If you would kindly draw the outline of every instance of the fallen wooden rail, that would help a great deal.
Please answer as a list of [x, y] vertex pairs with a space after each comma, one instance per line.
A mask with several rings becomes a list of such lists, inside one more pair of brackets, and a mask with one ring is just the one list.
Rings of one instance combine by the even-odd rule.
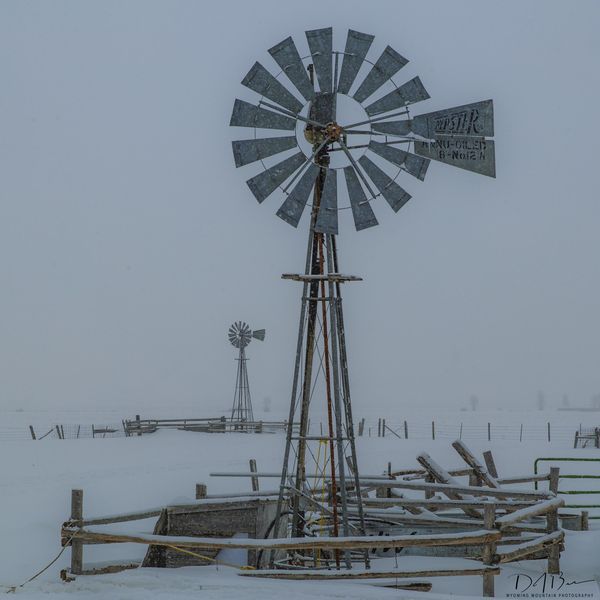
[[516, 489], [507, 489], [485, 488], [473, 486], [453, 485], [437, 483], [429, 483], [423, 482], [390, 480], [386, 481], [360, 478], [360, 486], [386, 488], [397, 488], [446, 493], [456, 493], [469, 494], [473, 496], [486, 496], [498, 498], [537, 499], [546, 499], [555, 497], [555, 493], [549, 492], [524, 490]]
[[238, 574], [247, 577], [269, 578], [291, 580], [327, 580], [360, 579], [402, 578], [425, 577], [475, 576], [487, 574], [496, 575], [500, 573], [500, 568], [492, 566], [479, 567], [463, 569], [419, 570], [400, 571], [392, 570], [383, 571], [375, 570], [353, 570], [349, 571], [309, 570], [290, 571], [278, 570], [264, 570], [242, 571]]

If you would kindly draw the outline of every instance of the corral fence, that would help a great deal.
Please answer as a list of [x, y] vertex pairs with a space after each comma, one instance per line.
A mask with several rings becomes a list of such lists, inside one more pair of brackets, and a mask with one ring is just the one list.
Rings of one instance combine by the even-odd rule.
[[[540, 463], [559, 465], [561, 469], [557, 494], [568, 498], [574, 496], [591, 496], [590, 500], [597, 503], [576, 504], [569, 500], [569, 503], [565, 504], [565, 508], [585, 510], [587, 519], [600, 520], [600, 504], [597, 497], [600, 493], [600, 487], [597, 483], [600, 478], [600, 459], [594, 458], [552, 457], [539, 457], [534, 462], [534, 472], [537, 476]], [[536, 491], [538, 487], [537, 480], [535, 486]], [[595, 489], [589, 489], [595, 485]]]
[[[123, 428], [127, 435], [139, 435], [155, 432], [159, 429], [173, 429], [211, 433], [226, 433], [230, 432], [251, 433], [266, 433], [287, 432], [289, 428], [289, 421], [248, 421], [232, 420], [225, 417], [180, 419], [141, 419], [138, 414], [134, 420], [123, 420]], [[293, 432], [299, 432], [300, 423], [291, 423]]]

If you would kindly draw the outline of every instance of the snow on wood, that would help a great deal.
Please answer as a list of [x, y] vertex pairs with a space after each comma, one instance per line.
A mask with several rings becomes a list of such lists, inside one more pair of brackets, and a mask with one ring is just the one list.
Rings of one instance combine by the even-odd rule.
[[496, 519], [496, 524], [502, 527], [509, 526], [529, 518], [541, 515], [564, 506], [565, 502], [563, 498], [553, 498], [553, 499], [528, 507], [516, 511]]
[[501, 569], [492, 566], [474, 567], [474, 568], [418, 570], [373, 570], [354, 569], [350, 571], [303, 570], [299, 571], [263, 570], [241, 571], [239, 575], [247, 577], [271, 578], [291, 580], [325, 580], [358, 579], [402, 578], [425, 577], [474, 576], [486, 574], [498, 575]]
[[501, 535], [500, 531], [480, 530], [464, 533], [434, 534], [415, 536], [410, 535], [390, 536], [356, 536], [340, 537], [257, 539], [178, 536], [165, 536], [142, 533], [123, 534], [119, 531], [108, 528], [99, 529], [76, 529], [64, 527], [61, 532], [63, 540], [73, 539], [88, 543], [137, 543], [161, 546], [171, 546], [203, 548], [280, 549], [306, 549], [319, 548], [323, 549], [346, 548], [354, 548], [358, 549], [427, 546], [477, 545], [499, 540]]
[[446, 491], [470, 494], [473, 496], [487, 496], [497, 498], [538, 499], [544, 499], [553, 498], [554, 494], [550, 492], [540, 491], [534, 491], [522, 489], [498, 489], [459, 485], [451, 485], [439, 483], [432, 483], [413, 481], [408, 481], [392, 480], [383, 482], [360, 478], [361, 486], [374, 486], [388, 488], [397, 488], [437, 492], [445, 493]]

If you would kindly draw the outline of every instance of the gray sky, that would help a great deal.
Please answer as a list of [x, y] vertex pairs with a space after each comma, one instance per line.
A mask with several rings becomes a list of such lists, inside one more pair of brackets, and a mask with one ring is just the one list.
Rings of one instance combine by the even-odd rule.
[[339, 239], [342, 270], [365, 277], [365, 282], [346, 286], [344, 294], [355, 413], [362, 416], [375, 403], [400, 413], [415, 406], [461, 406], [475, 393], [484, 407], [533, 405], [538, 389], [556, 406], [565, 392], [575, 405], [600, 392], [600, 350], [597, 161], [600, 36], [600, 5], [597, 0], [492, 2], [476, 0], [250, 2], [110, 1], [85, 2], [2, 0], [0, 12], [0, 408], [111, 407], [198, 406], [198, 415], [230, 406], [235, 376], [234, 350], [225, 339], [229, 323], [238, 318], [267, 329], [267, 341], [249, 346], [250, 376], [255, 406], [270, 396], [274, 409], [288, 407], [301, 288], [280, 280], [280, 273], [303, 269], [307, 220], [296, 231], [275, 216], [279, 197], [257, 204], [244, 183], [257, 168], [234, 169], [229, 141], [246, 136], [227, 127], [234, 97], [249, 98], [239, 82], [256, 59], [272, 68], [267, 49], [290, 34], [305, 49], [304, 30], [333, 25], [339, 50], [349, 27], [376, 35], [372, 58], [389, 44], [410, 60], [399, 82], [419, 74], [432, 98], [415, 106], [415, 114], [493, 97], [495, 105], [497, 180], [432, 163], [425, 182], [402, 181], [414, 199], [396, 215], [384, 205], [375, 206], [381, 226], [357, 234], [345, 214]]

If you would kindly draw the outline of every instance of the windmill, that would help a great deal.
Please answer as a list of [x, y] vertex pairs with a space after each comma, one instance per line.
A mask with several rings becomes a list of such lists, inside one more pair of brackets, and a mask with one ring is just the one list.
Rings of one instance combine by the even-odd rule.
[[254, 422], [246, 361], [245, 349], [253, 338], [264, 342], [265, 336], [265, 329], [252, 331], [246, 322], [238, 321], [232, 324], [228, 331], [228, 337], [231, 344], [239, 350], [237, 361], [238, 360], [235, 392], [231, 415], [231, 421], [237, 423]]
[[[259, 204], [275, 193], [284, 199], [275, 214], [295, 228], [310, 205], [307, 250], [304, 273], [282, 276], [302, 283], [301, 309], [288, 422], [293, 423], [299, 414], [300, 432], [288, 430], [280, 483], [278, 519], [290, 502], [293, 537], [306, 534], [305, 500], [313, 475], [307, 466], [314, 454], [309, 444], [327, 443], [329, 451], [327, 468], [331, 491], [331, 534], [335, 536], [365, 531], [355, 446], [341, 285], [361, 278], [340, 273], [337, 240], [339, 211], [350, 208], [356, 230], [362, 230], [379, 224], [373, 207], [383, 199], [395, 213], [412, 197], [398, 182], [407, 175], [422, 182], [432, 160], [495, 178], [495, 151], [493, 137], [493, 103], [488, 100], [417, 115], [411, 114], [412, 106], [430, 97], [418, 76], [399, 84], [393, 79], [409, 61], [388, 45], [373, 62], [368, 58], [375, 36], [349, 29], [343, 51], [333, 50], [333, 28], [305, 31], [308, 53], [303, 58], [290, 36], [268, 50], [277, 67], [275, 74], [256, 61], [241, 83], [260, 97], [254, 103], [236, 98], [229, 125], [254, 130], [253, 137], [232, 142], [236, 168], [259, 163], [263, 170], [246, 181]], [[309, 415], [316, 379], [322, 375], [328, 430], [317, 437], [309, 434]], [[350, 204], [338, 202], [338, 188], [342, 181]], [[351, 518], [347, 506], [349, 492], [353, 497], [357, 518]], [[350, 567], [350, 556], [345, 554], [345, 563]]]

